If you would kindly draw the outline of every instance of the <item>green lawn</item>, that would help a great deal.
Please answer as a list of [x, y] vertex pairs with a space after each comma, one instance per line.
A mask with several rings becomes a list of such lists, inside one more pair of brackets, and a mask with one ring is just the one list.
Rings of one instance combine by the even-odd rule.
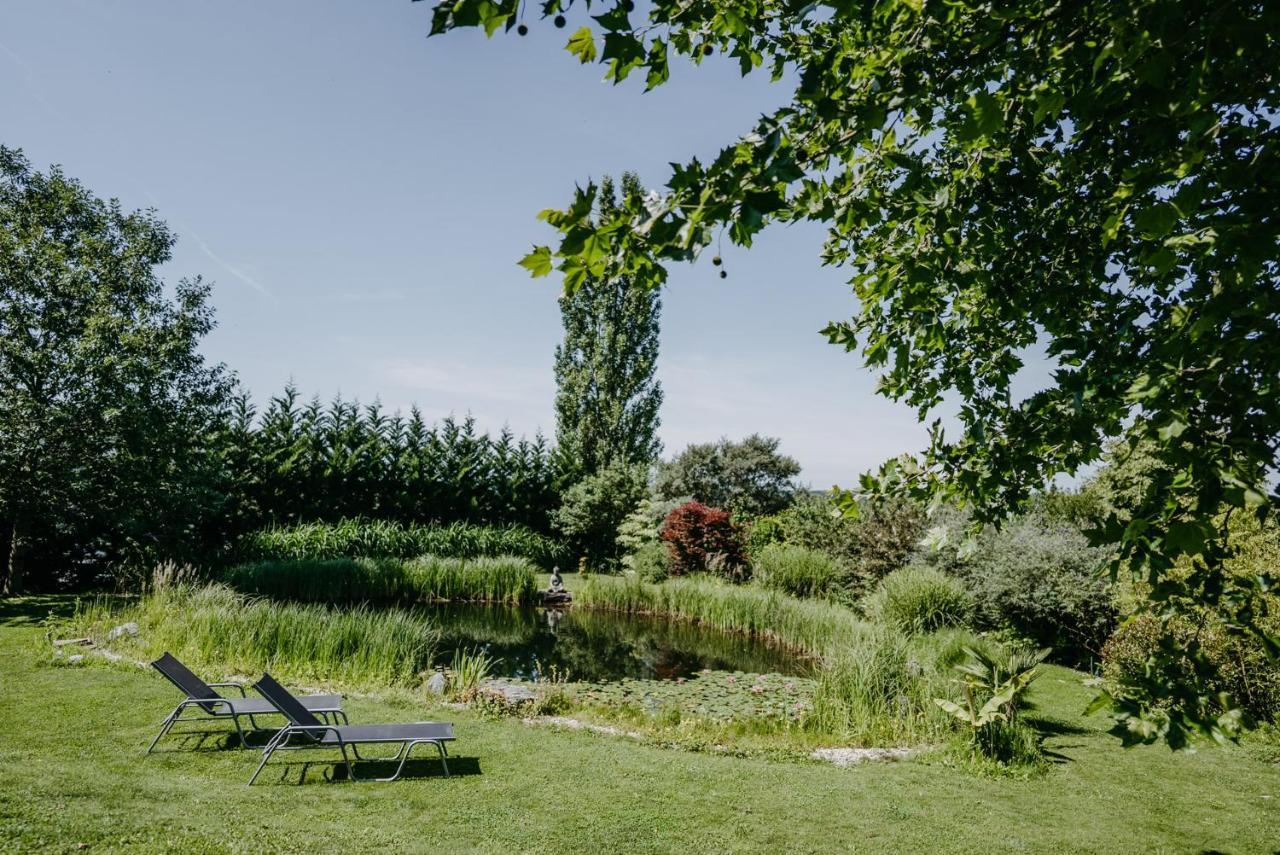
[[269, 768], [255, 788], [245, 786], [257, 753], [217, 749], [187, 750], [171, 739], [164, 754], [142, 754], [152, 734], [175, 700], [174, 691], [151, 672], [117, 666], [53, 667], [32, 619], [48, 612], [49, 600], [0, 603], [0, 849], [136, 851], [566, 851], [953, 852], [1272, 852], [1280, 849], [1280, 767], [1257, 748], [1205, 749], [1195, 755], [1174, 755], [1159, 747], [1125, 751], [1099, 729], [1107, 720], [1078, 716], [1090, 695], [1071, 671], [1049, 667], [1033, 691], [1049, 734], [1045, 745], [1061, 758], [1047, 775], [1030, 781], [984, 779], [937, 763], [912, 762], [841, 769], [822, 764], [713, 756], [640, 745], [626, 739], [559, 732], [401, 702], [351, 699], [348, 706], [353, 722], [446, 718], [457, 723], [455, 778], [441, 778], [435, 761], [422, 761], [409, 779], [389, 785], [326, 781], [327, 763], [289, 767]]

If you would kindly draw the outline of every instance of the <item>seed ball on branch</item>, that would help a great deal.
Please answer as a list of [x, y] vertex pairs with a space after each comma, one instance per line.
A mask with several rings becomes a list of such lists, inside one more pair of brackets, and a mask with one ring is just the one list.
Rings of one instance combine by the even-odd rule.
[[553, 21], [555, 28], [564, 28], [566, 24], [566, 18], [562, 15], [556, 15]]
[[712, 264], [715, 266], [719, 266], [723, 263], [721, 257], [717, 255], [712, 258]]
[[723, 279], [727, 278], [727, 271], [723, 270], [721, 270], [719, 274], [720, 278]]
[[528, 26], [522, 23], [517, 26], [517, 31], [520, 36], [526, 36], [528, 33]]

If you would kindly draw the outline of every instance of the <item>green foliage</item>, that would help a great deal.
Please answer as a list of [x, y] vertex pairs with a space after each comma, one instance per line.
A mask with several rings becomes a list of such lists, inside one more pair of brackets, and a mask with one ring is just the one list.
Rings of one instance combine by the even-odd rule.
[[854, 517], [843, 514], [830, 494], [815, 495], [807, 492], [797, 495], [793, 503], [775, 517], [783, 542], [821, 552], [829, 556], [838, 563], [851, 583], [857, 578], [860, 559], [858, 544], [858, 521]]
[[1006, 763], [1039, 762], [1040, 752], [1033, 733], [1020, 726], [1018, 714], [1025, 701], [1025, 693], [1038, 674], [1038, 667], [1051, 651], [1043, 649], [1034, 652], [1016, 649], [996, 654], [977, 648], [965, 647], [966, 659], [952, 667], [959, 673], [963, 704], [944, 698], [935, 698], [934, 703], [945, 712], [968, 727], [974, 748], [990, 759]]
[[537, 576], [534, 566], [525, 559], [509, 556], [468, 558], [445, 558], [428, 555], [413, 559], [351, 559], [271, 561], [235, 565], [224, 572], [223, 581], [237, 591], [279, 599], [336, 604], [367, 602], [408, 604], [441, 601], [473, 601], [517, 603], [533, 602], [537, 591]]
[[220, 585], [195, 588], [184, 586], [159, 589], [122, 610], [99, 604], [81, 608], [70, 622], [75, 630], [105, 644], [105, 634], [113, 626], [125, 621], [137, 622], [141, 632], [136, 638], [109, 642], [128, 653], [153, 658], [168, 650], [195, 668], [216, 673], [233, 672], [252, 674], [266, 669], [297, 680], [323, 680], [368, 687], [414, 684], [432, 659], [439, 632], [427, 618], [404, 610], [277, 603], [245, 596]]
[[663, 544], [655, 542], [645, 544], [639, 548], [631, 555], [627, 557], [630, 561], [628, 568], [636, 574], [638, 578], [650, 582], [659, 582], [669, 577], [671, 573], [671, 559], [668, 551]]
[[563, 503], [555, 514], [555, 526], [568, 538], [575, 553], [585, 559], [589, 569], [610, 573], [618, 568], [623, 552], [618, 540], [620, 526], [646, 493], [646, 472], [645, 467], [616, 463], [582, 479], [564, 494]]
[[1105, 573], [1110, 551], [1090, 546], [1087, 538], [1074, 526], [1041, 511], [1006, 522], [999, 531], [985, 530], [963, 557], [956, 543], [963, 523], [953, 521], [937, 553], [926, 554], [926, 560], [942, 563], [963, 580], [977, 603], [976, 619], [983, 628], [1009, 630], [1042, 646], [1052, 647], [1060, 661], [1085, 666], [1099, 658], [1102, 645], [1117, 624], [1114, 590]]
[[0, 549], [4, 594], [19, 593], [28, 583], [51, 588], [55, 575], [120, 560], [138, 563], [160, 556], [192, 557], [199, 549], [200, 519], [222, 510], [218, 494], [208, 488], [217, 475], [206, 443], [231, 384], [222, 366], [206, 366], [198, 344], [214, 325], [208, 286], [196, 278], [167, 287], [155, 271], [170, 259], [175, 238], [153, 211], [123, 212], [118, 201], [103, 201], [55, 166], [46, 173], [33, 172], [20, 151], [0, 146]]
[[[568, 208], [543, 212], [559, 243], [544, 249], [572, 292], [585, 270], [604, 278], [626, 273], [635, 287], [659, 288], [672, 261], [690, 261], [724, 237], [746, 247], [768, 223], [814, 220], [829, 227], [823, 261], [848, 268], [858, 303], [856, 318], [828, 326], [827, 336], [881, 372], [878, 390], [930, 417], [945, 400], [954, 406], [960, 430], [947, 433], [936, 423], [923, 458], [893, 460], [860, 488], [972, 506], [983, 523], [1001, 519], [1054, 477], [1099, 460], [1108, 437], [1151, 448], [1161, 473], [1131, 490], [1136, 500], [1127, 521], [1112, 514], [1099, 530], [1100, 541], [1118, 543], [1117, 568], [1150, 582], [1150, 612], [1168, 614], [1206, 603], [1280, 653], [1280, 641], [1256, 623], [1265, 579], [1227, 579], [1220, 570], [1228, 551], [1221, 509], [1266, 513], [1280, 502], [1270, 486], [1280, 428], [1280, 349], [1274, 346], [1280, 303], [1280, 220], [1272, 216], [1280, 155], [1274, 124], [1280, 101], [1271, 73], [1280, 8], [1273, 3], [1190, 0], [1085, 4], [1067, 13], [1039, 2], [880, 3], [732, 4], [655, 0], [635, 23], [621, 2], [595, 20], [606, 36], [597, 60], [615, 83], [642, 69], [651, 88], [668, 80], [671, 53], [695, 59], [718, 52], [794, 82], [794, 95], [708, 162], [676, 164], [663, 194], [624, 202], [610, 219], [589, 218], [597, 186], [578, 187]], [[1174, 720], [1135, 695], [1113, 707], [1126, 721], [1151, 719], [1137, 730], [1178, 748], [1197, 736], [1233, 738], [1237, 720], [1197, 714], [1212, 693], [1194, 669], [1157, 668], [1199, 701]], [[1045, 387], [1024, 398], [1011, 393], [1028, 351], [1042, 346], [1056, 367]], [[490, 0], [462, 0], [437, 7], [432, 33], [478, 24]], [[1185, 557], [1192, 571], [1172, 579], [1167, 573]]]
[[733, 585], [704, 576], [674, 578], [660, 584], [649, 584], [635, 577], [592, 576], [573, 590], [575, 606], [693, 621], [718, 630], [755, 636], [816, 657], [857, 646], [878, 628], [862, 620], [849, 608], [821, 601], [800, 599], [756, 586]]
[[429, 426], [415, 406], [406, 416], [385, 413], [377, 402], [367, 406], [337, 398], [325, 406], [317, 397], [305, 402], [292, 384], [271, 399], [259, 415], [243, 392], [228, 411], [218, 443], [236, 514], [225, 526], [236, 534], [269, 524], [288, 525], [359, 517], [407, 524], [467, 522], [472, 524], [522, 525], [544, 533], [550, 530], [550, 513], [558, 503], [560, 472], [552, 450], [542, 436], [517, 440], [506, 429], [495, 437], [477, 432], [474, 419], [447, 419]]
[[[1189, 651], [1195, 651], [1202, 655], [1212, 669], [1203, 676], [1210, 689], [1236, 700], [1245, 714], [1256, 720], [1274, 722], [1280, 715], [1280, 665], [1268, 658], [1264, 648], [1251, 638], [1232, 632], [1219, 622], [1196, 624], [1184, 619], [1164, 623], [1154, 616], [1139, 614], [1119, 627], [1102, 648], [1103, 675], [1119, 687], [1133, 689], [1141, 686], [1148, 668], [1159, 667], [1162, 652], [1166, 652], [1184, 667], [1192, 667]], [[1173, 696], [1156, 699], [1158, 706], [1165, 707], [1187, 702], [1185, 698]], [[1227, 711], [1220, 703], [1206, 712], [1219, 716]]]
[[841, 573], [835, 563], [824, 554], [804, 547], [787, 544], [774, 543], [762, 548], [752, 563], [752, 577], [754, 581], [766, 588], [777, 590], [799, 597], [811, 597], [827, 595], [835, 591], [841, 583]]
[[863, 601], [863, 608], [869, 619], [891, 626], [905, 633], [931, 632], [949, 626], [965, 626], [971, 621], [974, 608], [973, 598], [960, 581], [934, 568], [921, 565], [910, 565], [887, 575]]
[[706, 505], [727, 510], [739, 517], [750, 518], [777, 512], [786, 507], [796, 489], [794, 480], [801, 470], [795, 459], [779, 453], [780, 439], [753, 434], [738, 442], [722, 439], [715, 443], [693, 444], [669, 461], [659, 463], [654, 493], [665, 500], [689, 496]]
[[[612, 465], [647, 465], [657, 458], [661, 446], [656, 436], [662, 393], [655, 374], [659, 345], [660, 294], [655, 290], [631, 288], [627, 276], [606, 279], [588, 275], [576, 289], [567, 292], [559, 299], [565, 339], [555, 353], [557, 440], [558, 452], [565, 471], [578, 477], [595, 474]], [[601, 217], [611, 216], [619, 207], [612, 179], [605, 178], [597, 200]], [[620, 192], [625, 200], [644, 194], [635, 173], [623, 173]]]
[[471, 701], [476, 695], [483, 681], [487, 680], [497, 662], [484, 650], [468, 650], [458, 649], [454, 653], [449, 670], [447, 686], [449, 695], [453, 700], [465, 703]]
[[666, 576], [666, 550], [661, 541], [661, 529], [669, 512], [690, 500], [685, 498], [662, 502], [646, 497], [639, 502], [634, 511], [627, 516], [619, 526], [617, 544], [622, 553], [621, 564], [625, 569], [639, 571], [638, 562], [647, 560], [650, 571], [656, 569], [653, 558], [658, 552], [663, 556], [662, 563], [664, 567], [661, 576]]
[[313, 523], [263, 529], [245, 536], [232, 549], [236, 557], [245, 561], [301, 561], [346, 558], [411, 558], [423, 555], [457, 558], [493, 557], [506, 555], [524, 558], [545, 569], [565, 560], [567, 553], [560, 544], [549, 538], [518, 526], [504, 527], [480, 526], [456, 523], [445, 526], [403, 525], [394, 522], [346, 519], [333, 524]]

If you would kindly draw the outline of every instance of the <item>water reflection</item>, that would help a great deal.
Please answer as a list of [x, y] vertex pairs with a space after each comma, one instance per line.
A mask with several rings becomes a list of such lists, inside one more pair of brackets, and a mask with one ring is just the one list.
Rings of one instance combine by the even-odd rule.
[[556, 672], [576, 681], [600, 682], [625, 678], [670, 679], [689, 676], [703, 669], [804, 675], [810, 672], [805, 659], [757, 640], [721, 632], [691, 624], [602, 611], [569, 608], [562, 610], [451, 604], [430, 608], [442, 631], [438, 664], [447, 664], [457, 649], [483, 648], [500, 661], [494, 675], [530, 679]]

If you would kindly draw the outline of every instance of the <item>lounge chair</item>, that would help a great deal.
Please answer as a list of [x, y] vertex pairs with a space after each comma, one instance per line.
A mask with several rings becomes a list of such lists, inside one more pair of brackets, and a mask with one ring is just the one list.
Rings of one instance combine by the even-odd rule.
[[[335, 748], [340, 750], [351, 780], [389, 782], [399, 778], [413, 747], [420, 744], [432, 744], [438, 749], [445, 776], [449, 776], [445, 743], [455, 739], [452, 724], [432, 722], [374, 725], [335, 724], [322, 722], [297, 698], [292, 695], [268, 674], [264, 673], [262, 677], [253, 687], [289, 721], [264, 747], [262, 760], [248, 782], [252, 785], [274, 752], [282, 749]], [[400, 761], [394, 774], [384, 778], [359, 778], [347, 748], [357, 761], [378, 760], [385, 762]], [[398, 752], [390, 758], [368, 758], [360, 756], [357, 745], [378, 744], [399, 744]]]
[[[202, 718], [232, 719], [242, 747], [247, 747], [244, 730], [240, 722], [241, 717], [248, 717], [252, 730], [261, 730], [255, 717], [263, 715], [275, 716], [280, 714], [278, 709], [265, 699], [248, 697], [243, 686], [237, 683], [206, 683], [168, 652], [150, 664], [187, 696], [164, 721], [161, 729], [147, 750], [148, 755], [178, 721], [191, 721]], [[341, 695], [314, 695], [299, 699], [305, 708], [330, 720], [347, 722], [346, 716], [341, 707]], [[233, 688], [239, 692], [240, 697], [225, 698], [217, 692], [217, 688]], [[183, 718], [183, 713], [191, 709], [196, 713]]]

